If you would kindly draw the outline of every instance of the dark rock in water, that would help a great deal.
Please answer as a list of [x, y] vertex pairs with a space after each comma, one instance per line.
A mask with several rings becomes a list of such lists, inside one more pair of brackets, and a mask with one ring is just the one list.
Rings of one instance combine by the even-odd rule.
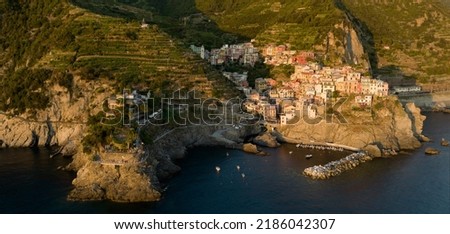
[[160, 160], [156, 168], [157, 176], [160, 180], [167, 180], [180, 171], [181, 171], [181, 168], [173, 163], [172, 161], [168, 160]]
[[425, 154], [430, 155], [436, 155], [440, 154], [440, 151], [434, 148], [429, 147], [429, 149], [428, 147], [425, 151]]
[[422, 135], [421, 134], [420, 139], [422, 142], [429, 142], [432, 140], [426, 136]]
[[243, 151], [249, 153], [258, 155], [263, 156], [267, 156], [268, 154], [262, 151], [260, 151], [256, 145], [249, 143], [248, 144], [244, 144], [242, 148]]
[[449, 145], [449, 141], [448, 141], [444, 139], [441, 140], [441, 145], [445, 147], [448, 147]]
[[269, 156], [270, 154], [266, 152], [262, 151], [261, 151], [256, 155], [263, 156]]
[[242, 150], [245, 152], [249, 153], [258, 154], [259, 152], [259, 151], [256, 145], [249, 143], [248, 144], [244, 144]]
[[277, 142], [276, 137], [272, 136], [271, 134], [266, 132], [260, 135], [253, 139], [253, 143], [260, 146], [266, 147], [275, 148], [280, 146], [281, 145]]

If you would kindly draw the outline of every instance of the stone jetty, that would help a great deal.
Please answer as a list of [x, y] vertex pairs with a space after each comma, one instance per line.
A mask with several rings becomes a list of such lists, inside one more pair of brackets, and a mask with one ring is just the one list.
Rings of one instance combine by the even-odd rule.
[[342, 159], [328, 163], [324, 165], [315, 166], [307, 168], [303, 171], [303, 174], [313, 179], [322, 179], [322, 180], [339, 175], [343, 172], [350, 170], [367, 161], [371, 161], [372, 157], [362, 152], [358, 152], [360, 153], [355, 153], [348, 156]]

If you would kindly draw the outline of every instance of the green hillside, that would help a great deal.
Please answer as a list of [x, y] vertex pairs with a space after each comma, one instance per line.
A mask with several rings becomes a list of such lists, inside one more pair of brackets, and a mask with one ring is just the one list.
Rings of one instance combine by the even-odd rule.
[[[239, 1], [229, 0], [220, 1], [204, 0], [136, 0], [132, 1], [122, 0], [107, 1], [103, 0], [92, 1], [88, 0], [73, 0], [77, 5], [106, 14], [121, 15], [137, 18], [145, 17], [150, 18], [148, 12], [152, 12], [151, 18], [169, 33], [189, 42], [195, 42], [217, 47], [224, 43], [242, 40], [249, 40], [259, 36], [262, 43], [270, 42], [289, 43], [301, 49], [310, 49], [316, 43], [322, 43], [326, 36], [327, 32], [334, 30], [334, 24], [339, 23], [343, 20], [343, 14], [335, 7], [332, 0], [319, 1], [313, 0], [302, 1], [290, 0], [281, 1], [271, 0], [243, 0]], [[266, 30], [272, 30], [277, 26], [287, 28], [287, 34], [273, 35], [269, 37], [263, 35]], [[182, 21], [184, 17], [196, 18], [186, 23]], [[197, 13], [201, 13], [207, 18], [196, 17]], [[147, 10], [147, 14], [142, 13]]]
[[[327, 55], [327, 61], [341, 63], [345, 53], [344, 43], [345, 31], [342, 25], [345, 20], [343, 12], [336, 8], [333, 0], [317, 1], [313, 0], [301, 1], [293, 0], [277, 1], [273, 0], [267, 1], [259, 0], [255, 1], [245, 0], [238, 1], [230, 0], [221, 1], [203, 0], [98, 0], [72, 0], [76, 5], [98, 13], [138, 20], [144, 18], [160, 26], [162, 30], [184, 42], [186, 46], [192, 44], [203, 45], [207, 48], [216, 48], [226, 44], [248, 41], [255, 38], [257, 46], [263, 46], [269, 43], [284, 44], [290, 44], [292, 49], [307, 50], [318, 50]], [[329, 33], [335, 36], [336, 45], [328, 45], [327, 40]]]
[[371, 0], [340, 0], [304, 1], [284, 0], [262, 1], [254, 0], [232, 1], [196, 0], [198, 10], [206, 14], [218, 24], [221, 29], [249, 37], [258, 39], [260, 44], [265, 44], [271, 42], [279, 43], [284, 42], [292, 44], [295, 49], [308, 49], [323, 42], [328, 32], [332, 32], [336, 35], [342, 35], [342, 31], [333, 26], [342, 22], [345, 12], [352, 16], [352, 24], [360, 29], [361, 33], [360, 37], [371, 57], [375, 74], [385, 74], [389, 75], [400, 73], [410, 77], [417, 78], [424, 82], [430, 81], [430, 77], [450, 75], [450, 67], [447, 63], [450, 59], [450, 20], [449, 1], [423, 0], [419, 1], [403, 0], [381, 1]]
[[450, 76], [450, 67], [448, 63], [450, 56], [448, 52], [450, 48], [450, 18], [449, 1], [441, 1], [427, 0], [417, 1], [405, 0], [385, 1], [363, 0], [343, 0], [343, 2], [351, 13], [364, 23], [374, 36], [375, 46], [379, 60], [380, 74], [389, 74], [396, 71], [403, 73], [412, 77], [418, 77], [421, 81], [426, 82], [430, 80], [430, 76]]
[[281, 43], [291, 43], [295, 49], [311, 49], [313, 45], [322, 43], [328, 32], [334, 29], [334, 25], [340, 23], [343, 18], [342, 12], [335, 8], [333, 1], [329, 0], [325, 1], [317, 1], [313, 0], [301, 1], [294, 0], [276, 1], [257, 0], [231, 1], [220, 1], [220, 3], [215, 3], [218, 1], [203, 1], [197, 0], [197, 5], [198, 9], [215, 20], [221, 29], [239, 34], [251, 38], [258, 38], [260, 43], [265, 44], [270, 42]]
[[[402, 0], [382, 1], [374, 0], [222, 0], [70, 0], [59, 1], [55, 0], [35, 1], [28, 0], [12, 1], [0, 0], [0, 88], [5, 91], [0, 94], [0, 108], [4, 110], [31, 107], [44, 108], [50, 98], [45, 95], [45, 87], [41, 83], [51, 81], [68, 84], [72, 75], [92, 80], [103, 79], [113, 82], [118, 89], [132, 85], [151, 88], [161, 94], [180, 88], [198, 88], [209, 94], [237, 95], [216, 71], [212, 69], [187, 49], [190, 44], [204, 45], [208, 48], [218, 47], [226, 43], [233, 43], [255, 39], [258, 46], [274, 43], [290, 43], [293, 49], [313, 49], [328, 54], [327, 58], [332, 62], [341, 60], [346, 34], [345, 25], [358, 29], [360, 38], [371, 61], [373, 71], [386, 77], [401, 75], [426, 83], [438, 80], [446, 81], [450, 73], [449, 60], [450, 21], [449, 0], [423, 0], [418, 1]], [[11, 98], [18, 93], [22, 96], [32, 96], [34, 100], [24, 102], [17, 98]], [[335, 39], [335, 47], [329, 47], [326, 40], [331, 33]], [[141, 29], [140, 22], [143, 18], [151, 24], [148, 29]]]
[[[28, 108], [44, 109], [51, 98], [46, 96], [47, 83], [70, 83], [70, 76], [79, 76], [83, 79], [102, 80], [113, 84], [117, 89], [135, 87], [150, 88], [157, 94], [163, 95], [171, 91], [184, 88], [189, 90], [193, 88], [200, 90], [206, 95], [232, 96], [236, 95], [230, 85], [215, 72], [208, 69], [205, 63], [181, 45], [179, 41], [160, 30], [158, 26], [150, 24], [149, 28], [140, 28], [140, 21], [117, 17], [103, 16], [71, 5], [67, 1], [48, 0], [44, 1], [2, 1], [0, 21], [0, 87], [3, 92], [0, 95], [1, 110], [17, 109], [21, 112]], [[25, 101], [24, 96], [33, 98]]]

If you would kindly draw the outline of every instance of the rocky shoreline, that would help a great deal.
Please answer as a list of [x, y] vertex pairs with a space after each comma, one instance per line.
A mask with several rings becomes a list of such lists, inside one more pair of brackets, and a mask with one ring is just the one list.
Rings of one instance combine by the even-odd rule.
[[367, 151], [374, 157], [388, 157], [394, 155], [401, 150], [412, 150], [421, 147], [421, 142], [426, 140], [422, 133], [423, 127], [423, 123], [426, 117], [421, 114], [421, 110], [412, 103], [409, 103], [403, 106], [394, 99], [391, 99], [385, 108], [378, 111], [376, 117], [368, 116], [349, 119], [349, 123], [341, 124], [334, 122], [328, 123], [324, 121], [317, 124], [300, 124], [289, 126], [277, 126], [276, 130], [280, 135], [279, 139], [286, 142], [315, 145], [321, 142], [332, 142], [332, 144], [345, 146], [354, 151], [362, 150]]
[[143, 153], [135, 156], [137, 163], [132, 165], [104, 165], [92, 162], [90, 155], [82, 154], [78, 154], [74, 157], [74, 161], [69, 165], [68, 169], [77, 171], [77, 176], [73, 183], [75, 187], [68, 196], [68, 200], [110, 200], [118, 202], [146, 202], [159, 200], [164, 189], [162, 184], [179, 172], [182, 169], [174, 163], [175, 160], [183, 158], [187, 149], [192, 147], [203, 146], [218, 146], [236, 149], [243, 149], [243, 142], [247, 137], [261, 133], [261, 128], [258, 126], [248, 126], [241, 129], [236, 129], [232, 127], [206, 126], [193, 126], [187, 131], [181, 129], [172, 133], [170, 137], [164, 138], [151, 146], [146, 146]]
[[[135, 163], [131, 164], [121, 164], [107, 163], [96, 160], [96, 155], [82, 153], [80, 149], [73, 158], [73, 162], [65, 169], [76, 171], [77, 175], [73, 182], [74, 188], [68, 196], [68, 200], [109, 200], [117, 202], [141, 202], [158, 201], [161, 197], [164, 190], [164, 184], [182, 169], [173, 162], [183, 157], [188, 148], [200, 146], [218, 146], [235, 149], [239, 149], [259, 155], [267, 155], [257, 146], [266, 147], [278, 147], [282, 143], [289, 143], [300, 144], [305, 147], [314, 147], [326, 149], [347, 150], [358, 152], [338, 161], [329, 163], [323, 166], [315, 166], [304, 171], [305, 175], [315, 179], [326, 179], [351, 169], [375, 157], [390, 156], [401, 149], [413, 149], [421, 146], [420, 142], [423, 138], [422, 128], [425, 117], [420, 114], [420, 110], [412, 104], [408, 104], [403, 107], [397, 106], [380, 111], [378, 121], [371, 125], [354, 123], [343, 125], [332, 123], [322, 123], [314, 125], [302, 124], [287, 127], [279, 126], [272, 126], [277, 129], [267, 131], [258, 125], [238, 128], [231, 126], [200, 126], [182, 127], [173, 131], [169, 137], [164, 138], [153, 144], [144, 146], [143, 152], [134, 155]], [[36, 135], [46, 138], [52, 128], [55, 133], [52, 142], [59, 143], [63, 150], [77, 151], [85, 125], [69, 125], [69, 123], [54, 123], [50, 129], [46, 123], [39, 123], [48, 127], [40, 127]], [[27, 134], [16, 133], [9, 139], [20, 139]], [[30, 143], [33, 138], [28, 138], [20, 144]], [[4, 145], [11, 140], [0, 139]], [[3, 124], [9, 125], [11, 120], [7, 119]], [[63, 129], [73, 129], [70, 134]], [[29, 127], [26, 122], [22, 121], [24, 125]], [[74, 131], [73, 126], [79, 126]], [[17, 122], [22, 122], [18, 119], [13, 120]], [[40, 141], [39, 145], [45, 141]], [[11, 133], [2, 133], [6, 135]]]

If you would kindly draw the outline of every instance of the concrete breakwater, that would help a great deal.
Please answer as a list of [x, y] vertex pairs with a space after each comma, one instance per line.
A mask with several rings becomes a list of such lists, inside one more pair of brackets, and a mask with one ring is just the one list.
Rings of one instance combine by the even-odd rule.
[[360, 153], [355, 153], [348, 156], [342, 159], [328, 163], [324, 165], [315, 166], [307, 168], [303, 171], [303, 174], [313, 179], [322, 179], [322, 180], [339, 175], [344, 172], [352, 169], [367, 161], [371, 161], [372, 157], [362, 152], [358, 152]]

